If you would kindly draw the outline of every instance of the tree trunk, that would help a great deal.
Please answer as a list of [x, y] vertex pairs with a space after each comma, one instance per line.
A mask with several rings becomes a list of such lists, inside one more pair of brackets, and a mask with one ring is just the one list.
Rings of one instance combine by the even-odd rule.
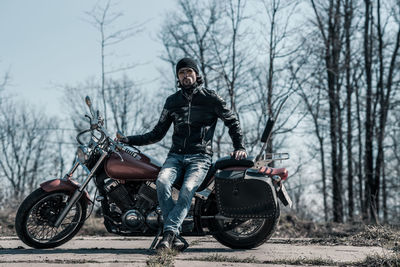
[[353, 11], [353, 4], [351, 0], [346, 0], [345, 5], [345, 25], [344, 23], [345, 31], [345, 63], [346, 73], [347, 111], [347, 167], [348, 199], [348, 212], [349, 220], [352, 221], [354, 213], [353, 178], [352, 145], [352, 116], [351, 118], [352, 91], [353, 91], [351, 83], [351, 42], [350, 33], [352, 21]]
[[372, 31], [371, 22], [372, 7], [370, 1], [370, 0], [365, 0], [365, 13], [364, 36], [364, 53], [365, 71], [367, 88], [366, 93], [366, 102], [365, 135], [365, 157], [364, 155], [365, 165], [364, 169], [365, 171], [365, 204], [363, 214], [364, 219], [371, 222], [371, 217], [374, 214], [373, 209], [373, 198], [371, 192], [371, 186], [373, 183], [373, 135], [372, 112], [372, 66], [371, 68], [372, 60], [372, 34], [369, 32]]
[[363, 153], [362, 134], [363, 128], [362, 130], [361, 114], [360, 101], [359, 88], [356, 88], [355, 92], [356, 94], [356, 98], [357, 120], [357, 125], [358, 131], [357, 129], [358, 153], [358, 157], [357, 170], [358, 176], [359, 194], [359, 198], [361, 213], [364, 214], [365, 210], [365, 205], [363, 187], [363, 178], [362, 157]]

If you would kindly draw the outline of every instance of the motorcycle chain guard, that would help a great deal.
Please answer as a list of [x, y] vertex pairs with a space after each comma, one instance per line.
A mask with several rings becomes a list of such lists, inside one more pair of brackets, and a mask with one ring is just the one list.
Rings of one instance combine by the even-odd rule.
[[234, 218], [272, 218], [276, 217], [278, 212], [277, 207], [277, 198], [274, 186], [269, 178], [261, 174], [253, 172], [229, 170], [222, 170], [217, 173], [215, 178], [217, 203], [219, 212], [224, 216]]

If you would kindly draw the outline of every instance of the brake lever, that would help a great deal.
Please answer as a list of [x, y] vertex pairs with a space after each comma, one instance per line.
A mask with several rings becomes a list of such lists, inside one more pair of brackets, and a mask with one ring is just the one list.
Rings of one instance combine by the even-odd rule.
[[115, 153], [121, 158], [121, 162], [124, 162], [124, 160], [122, 156], [118, 151], [119, 149], [119, 151], [123, 151], [123, 147], [117, 143], [117, 142], [110, 138], [109, 140], [111, 141], [112, 145], [113, 146], [110, 146], [111, 151]]
[[123, 161], [124, 163], [124, 160], [122, 156], [115, 148], [115, 146], [113, 146], [112, 145], [111, 150], [120, 157], [122, 163]]
[[122, 163], [123, 161], [124, 163], [124, 160], [121, 154], [120, 153], [115, 151], [115, 152], [120, 158]]

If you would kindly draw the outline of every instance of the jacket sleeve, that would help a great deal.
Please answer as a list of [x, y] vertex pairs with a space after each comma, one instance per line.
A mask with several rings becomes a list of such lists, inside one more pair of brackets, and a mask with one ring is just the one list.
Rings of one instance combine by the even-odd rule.
[[235, 113], [234, 113], [227, 107], [226, 103], [220, 96], [215, 93], [214, 93], [217, 100], [215, 111], [217, 115], [224, 123], [229, 129], [229, 134], [232, 140], [233, 144], [234, 150], [245, 150], [243, 142], [243, 135], [241, 130], [239, 121]]
[[127, 137], [129, 142], [127, 143], [130, 145], [138, 146], [152, 144], [157, 142], [161, 140], [166, 134], [172, 122], [172, 118], [165, 104], [163, 110], [162, 110], [160, 118], [154, 128], [149, 132], [141, 135], [137, 135], [129, 136]]

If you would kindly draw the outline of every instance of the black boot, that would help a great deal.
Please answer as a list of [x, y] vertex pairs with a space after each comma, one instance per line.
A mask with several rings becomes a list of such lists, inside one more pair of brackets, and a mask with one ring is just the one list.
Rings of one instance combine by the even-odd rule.
[[179, 235], [176, 235], [173, 241], [173, 249], [177, 250], [182, 252], [189, 247], [189, 245], [185, 239]]
[[158, 244], [156, 248], [158, 250], [165, 250], [163, 249], [171, 250], [175, 236], [175, 233], [171, 231], [167, 231], [163, 233], [163, 237]]

